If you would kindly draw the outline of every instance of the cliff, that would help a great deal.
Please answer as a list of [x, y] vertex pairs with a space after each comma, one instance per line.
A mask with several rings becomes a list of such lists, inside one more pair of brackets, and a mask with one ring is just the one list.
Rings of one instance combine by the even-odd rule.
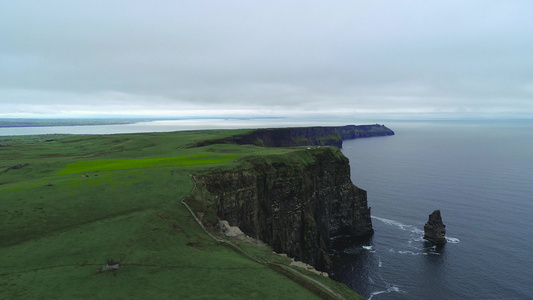
[[266, 147], [283, 147], [306, 146], [336, 146], [341, 149], [343, 140], [367, 137], [395, 135], [393, 131], [383, 125], [374, 124], [376, 125], [352, 125], [329, 127], [315, 127], [283, 128], [259, 129], [247, 134], [235, 135], [227, 138], [203, 141], [190, 146], [197, 147], [213, 144], [227, 143], [243, 145], [249, 144]]
[[331, 147], [297, 150], [287, 155], [256, 156], [247, 158], [240, 169], [214, 171], [196, 175], [197, 186], [203, 191], [202, 202], [211, 205], [220, 219], [226, 220], [233, 226], [238, 226], [243, 232], [268, 244], [277, 252], [283, 253], [314, 266], [320, 271], [330, 271], [331, 264], [328, 254], [330, 238], [340, 235], [350, 235], [355, 238], [367, 237], [373, 234], [369, 208], [367, 206], [366, 191], [354, 186], [350, 179], [349, 161], [337, 148]]

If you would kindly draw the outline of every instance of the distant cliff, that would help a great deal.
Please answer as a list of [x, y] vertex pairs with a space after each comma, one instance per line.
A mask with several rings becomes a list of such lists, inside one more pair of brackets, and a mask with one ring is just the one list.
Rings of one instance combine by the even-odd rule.
[[353, 125], [330, 127], [311, 127], [259, 129], [247, 134], [236, 135], [222, 139], [215, 140], [203, 141], [190, 146], [195, 147], [206, 146], [212, 144], [229, 143], [243, 145], [249, 144], [266, 147], [283, 147], [306, 146], [336, 146], [341, 149], [343, 140], [367, 137], [395, 135], [393, 131], [383, 125], [374, 124], [376, 125]]
[[[278, 253], [286, 253], [290, 256], [314, 266], [319, 270], [329, 271], [331, 266], [328, 250], [330, 238], [340, 235], [350, 235], [355, 238], [367, 237], [373, 234], [371, 220], [365, 191], [353, 185], [350, 179], [349, 161], [337, 148], [331, 147], [303, 149], [287, 155], [258, 156], [247, 158], [240, 169], [215, 171], [196, 175], [197, 185], [203, 192], [203, 202], [211, 205], [220, 219], [227, 220], [233, 226], [238, 226], [243, 232], [268, 244]], [[297, 129], [301, 132], [313, 132], [313, 130]], [[265, 138], [272, 131], [264, 130], [268, 134], [259, 136]]]

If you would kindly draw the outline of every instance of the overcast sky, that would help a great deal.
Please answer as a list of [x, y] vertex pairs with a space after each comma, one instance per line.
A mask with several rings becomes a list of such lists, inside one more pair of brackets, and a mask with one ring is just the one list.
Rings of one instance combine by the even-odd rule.
[[186, 116], [208, 115], [215, 116], [238, 115], [280, 116], [316, 114], [351, 115], [360, 113], [383, 114], [488, 115], [533, 114], [533, 1], [406, 1], [402, 0], [386, 1], [152, 1], [21, 1], [0, 2], [0, 117], [104, 116], [115, 115]]

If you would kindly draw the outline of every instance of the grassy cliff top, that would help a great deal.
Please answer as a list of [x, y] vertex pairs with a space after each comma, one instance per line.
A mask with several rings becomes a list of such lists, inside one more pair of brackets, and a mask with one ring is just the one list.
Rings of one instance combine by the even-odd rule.
[[[255, 158], [292, 160], [305, 162], [311, 159], [306, 148], [263, 148], [249, 145], [217, 144], [196, 148], [184, 147], [196, 143], [246, 133], [250, 130], [209, 130], [168, 133], [153, 133], [88, 136], [55, 135], [7, 137], [0, 137], [0, 246], [0, 299], [61, 298], [128, 298], [271, 299], [313, 299], [317, 296], [282, 272], [252, 259], [234, 248], [216, 241], [204, 232], [181, 202], [195, 187], [188, 174], [203, 171], [237, 167], [243, 160]], [[287, 265], [290, 260], [272, 256], [271, 251], [260, 246], [251, 244], [239, 246], [261, 260]], [[319, 279], [348, 298], [358, 296], [345, 286], [326, 278]], [[110, 268], [114, 262], [123, 267], [116, 270]], [[313, 147], [312, 151], [330, 151]], [[335, 148], [335, 155], [343, 155]]]

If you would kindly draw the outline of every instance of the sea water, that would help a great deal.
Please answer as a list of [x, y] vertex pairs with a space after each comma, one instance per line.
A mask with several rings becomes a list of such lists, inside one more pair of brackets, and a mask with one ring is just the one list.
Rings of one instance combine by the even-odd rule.
[[[396, 132], [395, 136], [358, 139], [344, 142], [342, 151], [350, 160], [352, 179], [355, 185], [367, 190], [375, 234], [369, 241], [342, 246], [333, 252], [334, 270], [333, 278], [342, 282], [369, 299], [533, 299], [533, 122], [437, 122], [393, 123], [387, 125]], [[440, 210], [447, 232], [447, 244], [439, 250], [423, 240], [423, 227], [429, 216], [436, 209]]]

